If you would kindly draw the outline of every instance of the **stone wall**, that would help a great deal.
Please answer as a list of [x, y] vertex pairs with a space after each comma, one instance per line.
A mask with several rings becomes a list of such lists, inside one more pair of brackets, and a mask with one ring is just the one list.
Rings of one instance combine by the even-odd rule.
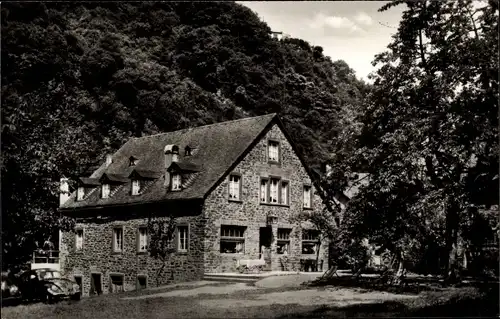
[[[178, 252], [174, 254], [158, 278], [158, 271], [162, 264], [159, 260], [150, 257], [148, 253], [139, 253], [137, 239], [139, 226], [147, 226], [147, 218], [128, 219], [115, 217], [111, 220], [100, 221], [96, 219], [88, 221], [77, 220], [76, 227], [84, 229], [84, 239], [83, 250], [75, 252], [75, 232], [63, 232], [61, 258], [61, 269], [68, 278], [82, 276], [83, 296], [89, 295], [92, 272], [101, 274], [102, 287], [103, 293], [110, 293], [110, 274], [124, 274], [124, 291], [135, 290], [137, 287], [137, 275], [147, 276], [147, 285], [151, 287], [156, 286], [158, 279], [159, 284], [164, 284], [201, 279], [203, 275], [203, 245], [204, 223], [202, 216], [185, 216], [177, 218], [177, 225], [188, 225], [189, 229], [188, 234], [189, 238], [188, 251], [184, 253]], [[113, 229], [116, 225], [123, 227], [123, 252], [115, 254], [112, 250], [112, 243]]]
[[[272, 232], [276, 239], [278, 228], [291, 229], [289, 258], [295, 268], [299, 268], [300, 259], [316, 259], [316, 255], [303, 255], [301, 250], [302, 236], [302, 229], [314, 229], [313, 225], [308, 222], [300, 222], [298, 216], [305, 212], [311, 213], [320, 212], [324, 207], [322, 201], [313, 185], [313, 193], [312, 210], [303, 209], [303, 185], [312, 185], [311, 180], [285, 136], [278, 126], [274, 125], [256, 145], [234, 169], [234, 173], [241, 174], [242, 182], [241, 201], [233, 202], [228, 200], [228, 190], [229, 176], [225, 178], [205, 200], [204, 214], [207, 221], [205, 239], [205, 272], [236, 272], [236, 259], [259, 259], [259, 233], [261, 227], [266, 227], [267, 214], [272, 213], [278, 217], [278, 224], [272, 226]], [[277, 176], [289, 181], [290, 202], [288, 206], [265, 204], [260, 203], [260, 189], [261, 177], [271, 176]], [[240, 254], [229, 254], [220, 252], [220, 233], [221, 225], [231, 225], [246, 226], [245, 236], [244, 253]], [[269, 138], [280, 141], [280, 164], [267, 163], [267, 147]], [[271, 246], [271, 270], [282, 270], [279, 260], [282, 255], [278, 255], [276, 249], [276, 240]], [[323, 269], [327, 267], [328, 253], [328, 243], [322, 242], [319, 259], [324, 261]]]

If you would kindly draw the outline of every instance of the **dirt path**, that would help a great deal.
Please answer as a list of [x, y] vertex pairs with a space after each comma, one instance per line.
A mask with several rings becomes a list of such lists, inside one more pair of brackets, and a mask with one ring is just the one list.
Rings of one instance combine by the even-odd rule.
[[233, 308], [259, 306], [278, 305], [290, 305], [313, 306], [319, 305], [338, 306], [346, 306], [354, 304], [368, 304], [381, 303], [388, 300], [394, 301], [398, 300], [419, 298], [418, 296], [408, 295], [401, 295], [384, 292], [365, 292], [358, 290], [342, 288], [343, 289], [330, 289], [324, 290], [308, 289], [280, 292], [258, 294], [244, 299], [235, 299], [199, 300], [198, 303], [203, 306], [213, 308]]
[[175, 297], [188, 297], [207, 294], [213, 295], [228, 294], [244, 290], [255, 290], [259, 288], [254, 287], [250, 286], [245, 283], [228, 283], [227, 285], [219, 286], [213, 286], [216, 285], [220, 285], [220, 283], [212, 282], [212, 285], [207, 285], [199, 286], [193, 285], [193, 288], [189, 289], [182, 289], [158, 293], [139, 296], [121, 298], [124, 300], [150, 299], [152, 298]]
[[[145, 295], [121, 298], [125, 300], [135, 300], [157, 298], [182, 297], [190, 297], [208, 295], [227, 295], [244, 291], [245, 293], [232, 298], [201, 298], [195, 301], [200, 306], [214, 309], [233, 309], [243, 307], [252, 307], [281, 305], [318, 306], [316, 305], [345, 306], [356, 304], [373, 304], [391, 300], [415, 299], [419, 297], [411, 295], [402, 295], [385, 292], [373, 291], [365, 291], [361, 289], [338, 288], [320, 289], [313, 289], [309, 288], [297, 289], [304, 282], [314, 280], [317, 276], [302, 274], [294, 275], [269, 277], [256, 282], [255, 286], [244, 283], [226, 283], [200, 281], [184, 285], [179, 289]], [[162, 287], [165, 288], [175, 288], [175, 285]], [[275, 292], [281, 287], [286, 291]], [[287, 291], [286, 288], [296, 288]]]

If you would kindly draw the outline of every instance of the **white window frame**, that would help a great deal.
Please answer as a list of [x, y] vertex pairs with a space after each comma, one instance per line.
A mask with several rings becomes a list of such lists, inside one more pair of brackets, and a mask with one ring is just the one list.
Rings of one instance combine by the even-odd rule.
[[109, 198], [110, 192], [110, 184], [106, 183], [101, 185], [101, 197], [104, 199]]
[[228, 193], [229, 200], [236, 201], [240, 201], [241, 199], [241, 191], [242, 179], [241, 175], [237, 174], [231, 174], [229, 177], [229, 195]]
[[77, 201], [80, 201], [84, 199], [85, 195], [85, 188], [83, 186], [79, 186], [77, 189]]
[[260, 202], [265, 203], [267, 203], [268, 199], [268, 193], [269, 183], [269, 179], [267, 178], [261, 178], [260, 185]]
[[304, 185], [303, 188], [303, 208], [310, 209], [312, 208], [312, 186], [310, 185]]
[[181, 175], [178, 173], [173, 173], [171, 179], [171, 190], [174, 191], [179, 191], [181, 190], [182, 180]]
[[280, 202], [280, 191], [281, 193], [280, 184], [280, 178], [275, 177], [271, 177], [269, 180], [269, 200], [268, 202], [272, 204], [279, 204]]
[[[125, 291], [125, 275], [121, 273], [111, 273], [109, 276], [109, 289], [110, 293], [114, 293], [123, 292]], [[113, 283], [112, 277], [116, 277], [121, 278], [121, 285], [117, 285]], [[120, 287], [115, 290], [114, 286], [115, 287]]]
[[[178, 247], [177, 251], [182, 252], [187, 252], [189, 248], [189, 226], [187, 225], [181, 225], [177, 226], [177, 247]], [[181, 235], [183, 234], [184, 236]]]
[[[302, 232], [301, 250], [301, 254], [305, 254], [306, 253], [303, 252], [304, 244], [314, 244], [313, 252], [309, 254], [305, 255], [315, 255], [317, 254], [317, 250], [319, 247], [318, 242], [319, 244], [320, 235], [321, 235], [319, 231], [312, 229], [303, 229]], [[312, 235], [315, 234], [317, 235]]]
[[140, 193], [140, 180], [136, 179], [133, 179], [132, 181], [132, 185], [131, 194], [134, 195], [139, 195]]
[[[114, 227], [113, 230], [113, 252], [116, 253], [121, 253], [123, 252], [124, 242], [124, 231], [123, 227]], [[120, 239], [121, 241], [118, 240], [118, 234], [120, 234], [121, 232], [121, 237]]]
[[289, 181], [287, 181], [281, 180], [280, 187], [280, 204], [285, 205], [289, 205], [289, 185], [290, 185]]
[[279, 141], [273, 140], [268, 140], [268, 161], [275, 162], [280, 162], [280, 145]]
[[148, 246], [148, 238], [147, 227], [143, 226], [142, 226], [138, 228], [138, 252], [144, 253], [147, 252]]
[[[78, 228], [76, 229], [75, 238], [75, 251], [82, 251], [84, 246], [84, 232], [83, 228]], [[81, 233], [81, 238], [79, 235], [80, 231]]]
[[[290, 254], [291, 229], [283, 228], [278, 228], [277, 237], [277, 246], [280, 246], [280, 244], [285, 244], [286, 246], [287, 255], [288, 254]], [[282, 252], [276, 252], [279, 254], [285, 254]]]
[[[223, 242], [237, 242], [236, 246], [240, 246], [240, 251], [233, 253], [227, 253], [230, 254], [245, 254], [245, 239], [246, 227], [242, 226], [230, 225], [221, 225], [220, 230], [220, 239], [219, 252]], [[225, 251], [220, 253], [226, 253]]]

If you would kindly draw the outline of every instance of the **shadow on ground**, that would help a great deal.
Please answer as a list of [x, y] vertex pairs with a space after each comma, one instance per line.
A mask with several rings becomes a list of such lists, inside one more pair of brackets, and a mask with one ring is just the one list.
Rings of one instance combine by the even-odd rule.
[[481, 291], [481, 295], [471, 296], [456, 296], [442, 303], [436, 298], [435, 304], [430, 304], [420, 306], [418, 303], [414, 304], [395, 301], [388, 301], [376, 304], [359, 304], [340, 307], [333, 307], [325, 306], [312, 310], [305, 308], [304, 311], [299, 310], [292, 315], [285, 315], [276, 318], [316, 318], [320, 317], [324, 318], [349, 317], [361, 318], [376, 317], [482, 317], [498, 317], [499, 313], [499, 292], [497, 287]]

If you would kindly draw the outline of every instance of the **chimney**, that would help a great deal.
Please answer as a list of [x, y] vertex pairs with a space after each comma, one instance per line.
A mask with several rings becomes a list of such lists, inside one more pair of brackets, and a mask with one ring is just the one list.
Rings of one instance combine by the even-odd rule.
[[164, 153], [165, 169], [164, 167], [165, 173], [165, 180], [164, 185], [168, 187], [170, 184], [170, 174], [167, 170], [173, 162], [178, 162], [179, 158], [179, 149], [177, 145], [166, 145], [164, 149]]
[[112, 154], [107, 154], [106, 157], [106, 167], [107, 167], [113, 162], [112, 158]]
[[69, 199], [70, 195], [69, 189], [68, 178], [66, 178], [62, 177], [64, 178], [60, 178], [60, 183], [59, 188], [60, 186], [59, 195], [59, 205], [60, 207]]

